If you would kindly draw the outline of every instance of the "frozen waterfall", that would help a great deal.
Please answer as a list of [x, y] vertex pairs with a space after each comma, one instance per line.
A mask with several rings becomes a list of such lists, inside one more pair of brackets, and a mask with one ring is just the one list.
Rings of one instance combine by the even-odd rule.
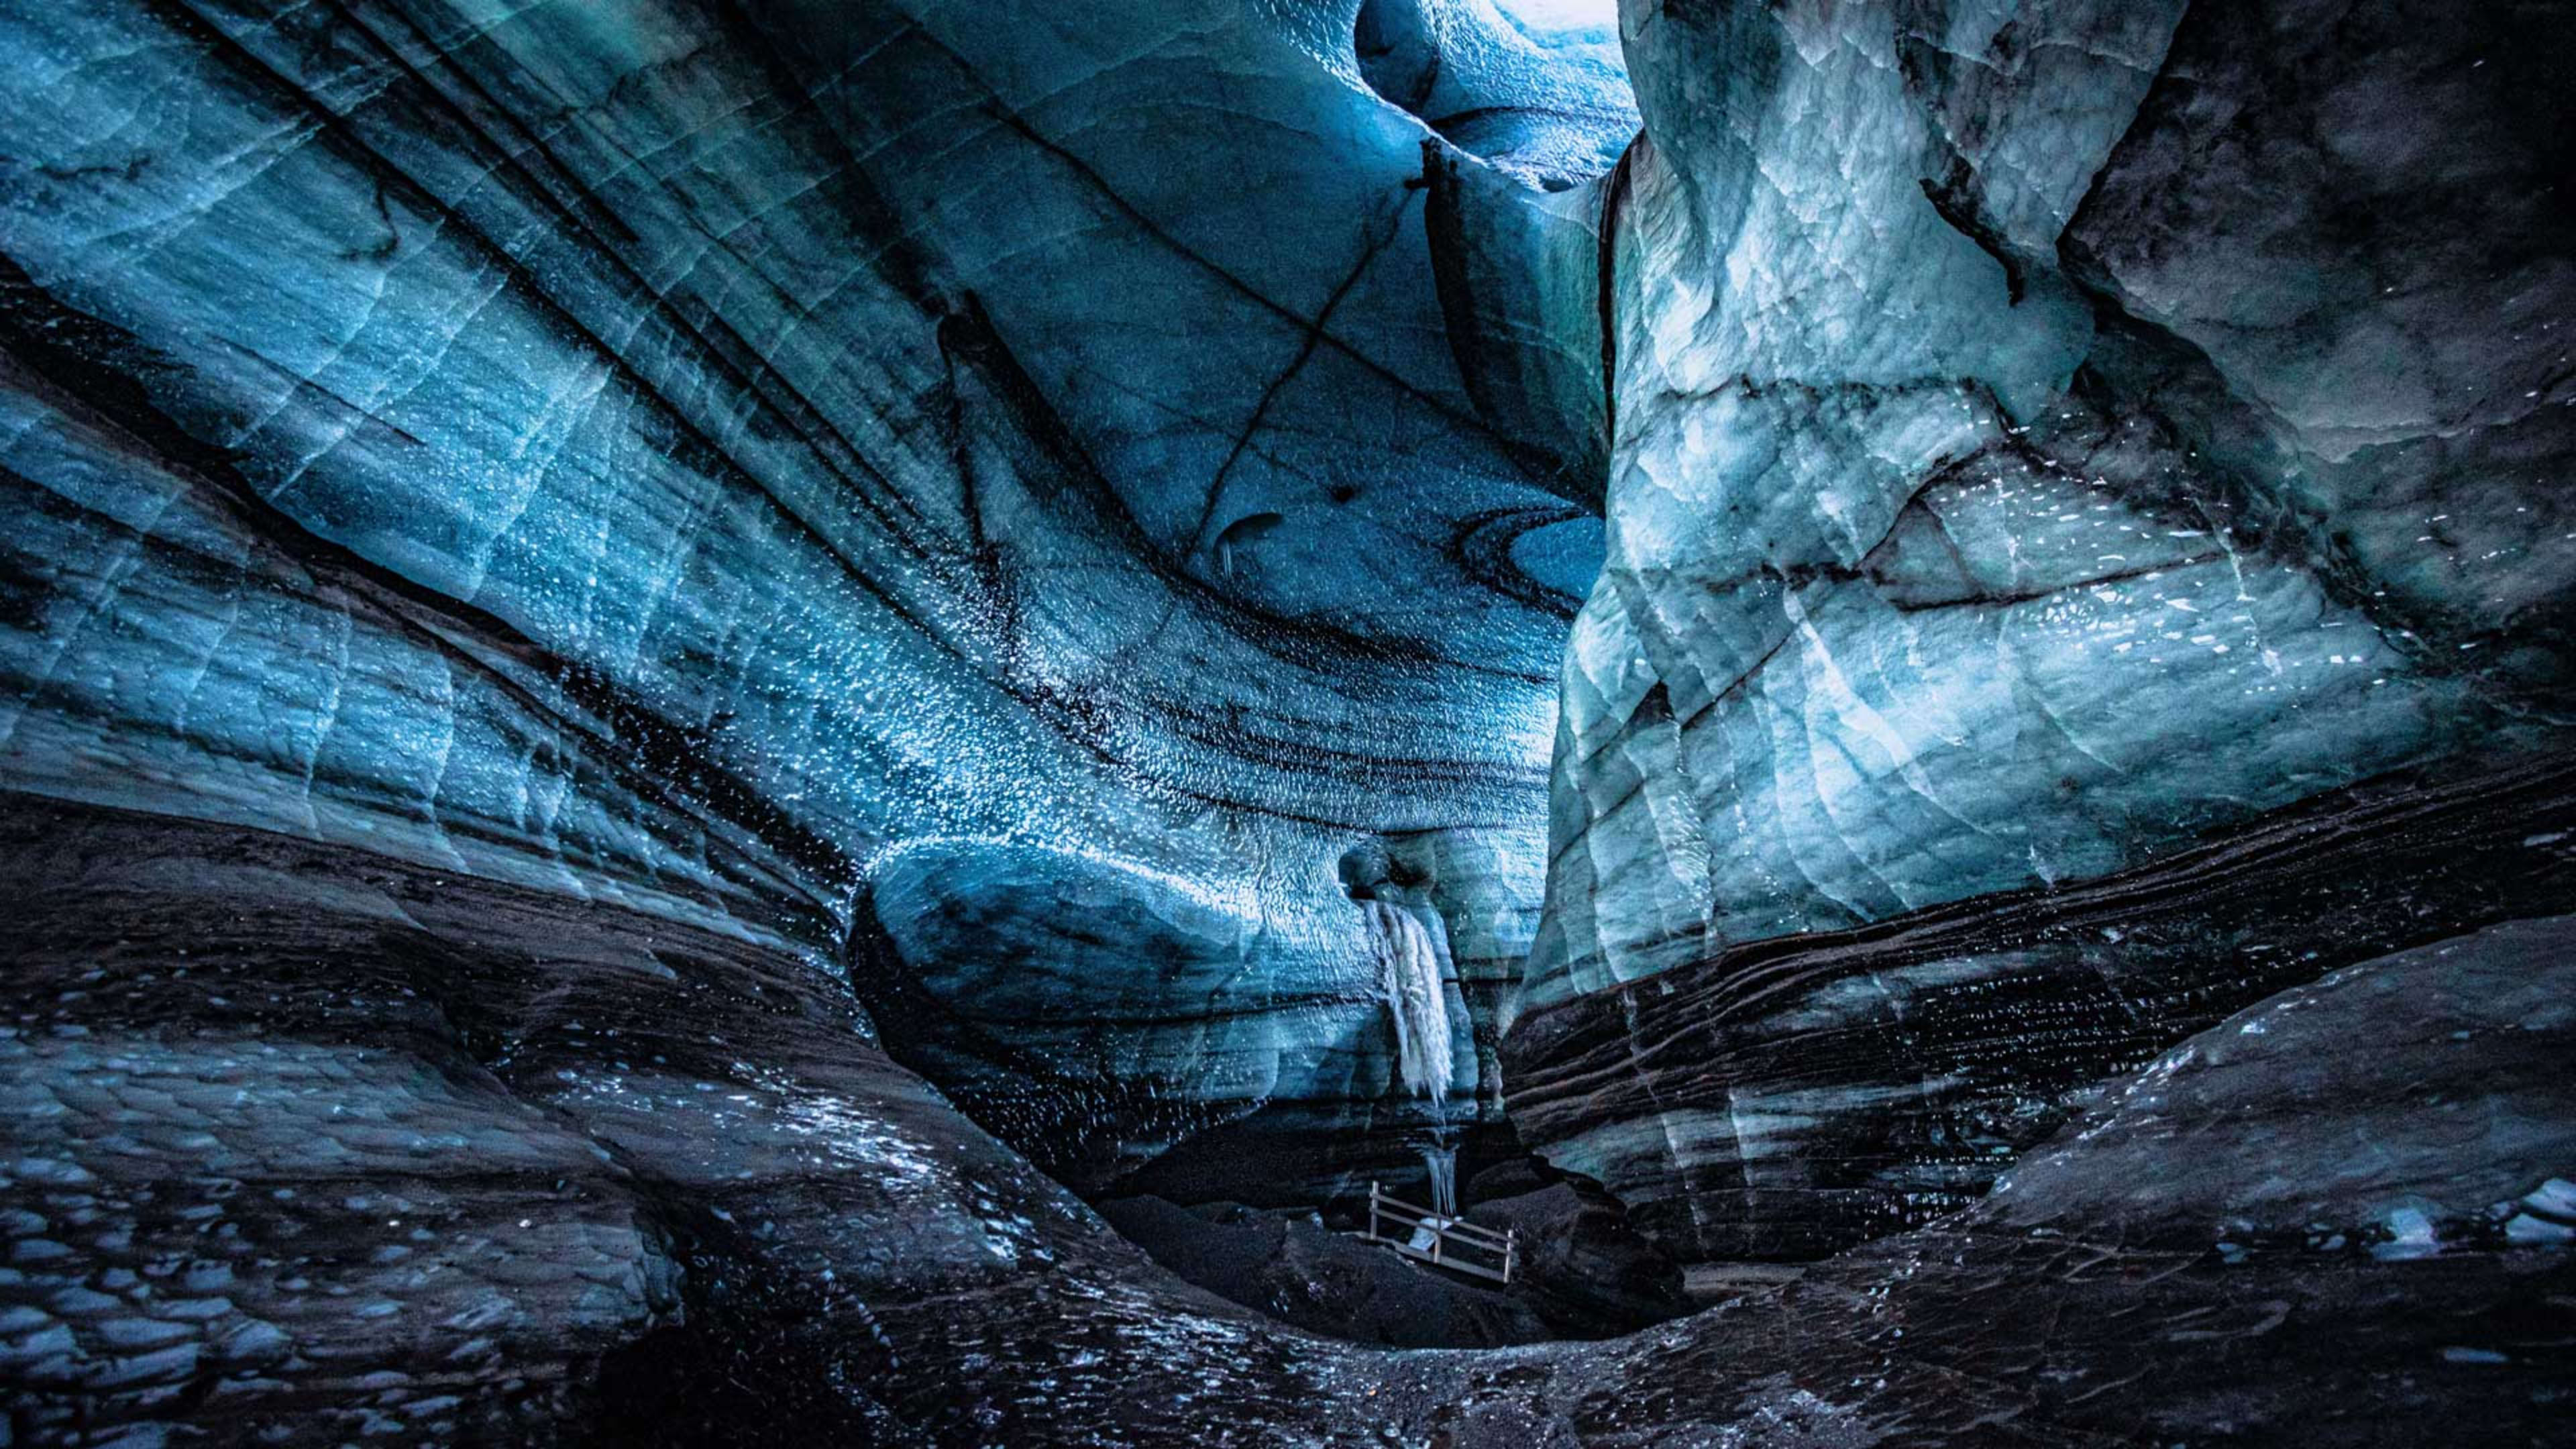
[[1452, 1142], [1436, 1141], [1425, 1145], [1420, 1149], [1426, 1169], [1433, 1212], [1443, 1218], [1454, 1219], [1458, 1214], [1456, 1186], [1456, 1147]]
[[1363, 902], [1372, 922], [1383, 994], [1394, 1019], [1401, 1079], [1415, 1093], [1429, 1097], [1436, 1109], [1448, 1096], [1452, 1078], [1451, 1031], [1441, 976], [1441, 957], [1423, 923], [1401, 906], [1378, 900]]

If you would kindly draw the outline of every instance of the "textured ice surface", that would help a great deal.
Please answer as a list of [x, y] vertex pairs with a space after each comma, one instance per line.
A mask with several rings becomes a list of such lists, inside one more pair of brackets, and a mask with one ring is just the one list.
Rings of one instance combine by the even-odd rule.
[[2572, 1213], [2562, 1173], [2576, 1141], [2576, 1094], [2553, 1062], [2554, 1044], [2576, 1034], [2576, 964], [2564, 956], [2572, 923], [2558, 918], [2516, 922], [2343, 969], [2232, 1017], [2169, 1052], [2089, 1109], [2059, 1138], [2012, 1169], [1980, 1212], [1989, 1221], [2029, 1224], [2081, 1216], [2118, 1224], [2133, 1242], [2215, 1235], [2248, 1251], [2385, 1251], [2405, 1238], [2390, 1223], [2422, 1224], [2428, 1246], [2436, 1233], [2465, 1245]]
[[[214, 3], [79, 0], [0, 13], [0, 1223], [0, 1385], [10, 1442], [218, 1439], [940, 1443], [2516, 1443], [2568, 1438], [2570, 1230], [2562, 961], [2576, 826], [2567, 744], [2566, 18], [2555, 8], [2348, 0], [1629, 4], [1619, 32], [1524, 0]], [[1435, 1119], [1496, 1138], [1504, 1107], [1526, 1140], [1618, 1195], [1582, 1201], [1689, 1259], [1817, 1257], [1693, 1318], [1609, 1343], [1390, 1357], [1289, 1332], [1161, 1276], [1060, 1185], [1310, 1202], [1420, 1161]], [[1415, 1096], [1380, 960], [1400, 939], [1416, 1026], [1448, 1026], [1447, 1092]]]
[[[1626, 46], [1647, 135], [1619, 168], [1603, 255], [1610, 412], [1606, 564], [1568, 645], [1553, 794], [1549, 888], [1508, 1073], [1522, 1133], [1638, 1204], [1677, 1245], [1712, 1255], [1813, 1253], [1960, 1204], [2066, 1111], [2067, 1093], [2281, 987], [2366, 954], [2575, 899], [2563, 855], [2515, 843], [2564, 829], [2564, 785], [2515, 772], [2566, 748], [2572, 422], [2564, 324], [2576, 290], [2559, 179], [2565, 50], [2538, 14], [2312, 0], [2228, 6], [1955, 4], [1630, 7]], [[2377, 782], [2461, 804], [2449, 846], [2379, 834]], [[2232, 839], [2279, 894], [2267, 911], [2228, 904], [2225, 871], [2193, 855]], [[2066, 906], [2042, 941], [2007, 927], [2035, 899], [2109, 880], [2131, 885]]]
[[[1183, 1104], [1352, 1095], [1348, 1060], [1380, 1053], [1370, 935], [1334, 881], [1344, 852], [1390, 833], [1473, 831], [1480, 874], [1441, 898], [1463, 939], [1535, 896], [1556, 658], [1599, 538], [1468, 397], [1445, 339], [1418, 178], [1432, 131], [1361, 81], [1351, 6], [1087, 6], [1077, 27], [975, 4], [181, 7], [103, 1], [0, 16], [0, 245], [8, 343], [0, 394], [8, 606], [0, 617], [0, 781], [40, 794], [253, 825], [643, 910], [837, 960], [887, 888], [924, 912], [1016, 913], [998, 945], [903, 921], [905, 981], [860, 980], [869, 1001], [988, 989], [1030, 938], [1081, 932], [1086, 913], [1183, 914], [1198, 967], [1169, 977], [1117, 958], [970, 1003], [1006, 1038], [949, 1080], [979, 1105], [1012, 1052]], [[1482, 9], [1455, 44], [1517, 61], [1481, 81], [1450, 67], [1457, 105], [1624, 89], [1596, 59], [1557, 55]], [[1143, 1014], [1172, 1024], [1090, 1061], [1067, 1038]], [[1089, 1135], [1148, 1152], [1164, 1132], [1104, 1108]], [[1556, 136], [1561, 117], [1530, 100], [1513, 135]], [[1067, 894], [985, 902], [1039, 872]], [[1633, 116], [1583, 132], [1624, 144]]]

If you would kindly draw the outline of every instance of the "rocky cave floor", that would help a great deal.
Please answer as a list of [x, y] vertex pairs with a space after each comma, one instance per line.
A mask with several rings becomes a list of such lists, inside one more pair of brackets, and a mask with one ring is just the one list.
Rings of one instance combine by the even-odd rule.
[[[1380, 1351], [1303, 1332], [1181, 1283], [880, 1053], [844, 987], [807, 965], [698, 930], [265, 834], [16, 799], [0, 847], [17, 896], [0, 1119], [9, 1140], [5, 1359], [13, 1442], [182, 1443], [187, 1425], [242, 1442], [395, 1436], [406, 1441], [1956, 1445], [2543, 1443], [2576, 1427], [2576, 1198], [2564, 1182], [2448, 1220], [2334, 1221], [2333, 1203], [2384, 1194], [2480, 1142], [2518, 1152], [2569, 1114], [2575, 923], [2523, 922], [2353, 968], [2229, 1020], [2106, 1097], [1980, 1206], [1635, 1334], [1480, 1350]], [[2214, 1199], [2319, 1203], [2320, 1220], [2215, 1241], [2195, 1210]], [[2412, 1029], [2364, 1053], [2339, 1049], [2355, 1019], [2404, 999]]]
[[1629, 1227], [1616, 1201], [1594, 1184], [1548, 1172], [1542, 1160], [1526, 1157], [1492, 1166], [1460, 1189], [1461, 1218], [1472, 1225], [1517, 1234], [1515, 1274], [1509, 1285], [1421, 1265], [1361, 1239], [1367, 1218], [1364, 1196], [1289, 1210], [1225, 1202], [1182, 1205], [1153, 1196], [1107, 1199], [1094, 1204], [1105, 1221], [1173, 1274], [1230, 1302], [1319, 1335], [1396, 1348], [1480, 1348], [1616, 1336], [1689, 1312], [1691, 1275]]

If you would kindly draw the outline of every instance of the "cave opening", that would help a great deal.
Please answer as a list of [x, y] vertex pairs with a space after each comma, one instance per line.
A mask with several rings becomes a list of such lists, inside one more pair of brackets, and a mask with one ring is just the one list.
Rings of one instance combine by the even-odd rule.
[[1637, 132], [1639, 122], [1618, 35], [1617, 6], [1604, 0], [1361, 0], [1352, 32], [1352, 51], [1361, 75], [1378, 96], [1418, 118], [1446, 143], [1531, 185], [1550, 192], [1568, 190], [1609, 170]]

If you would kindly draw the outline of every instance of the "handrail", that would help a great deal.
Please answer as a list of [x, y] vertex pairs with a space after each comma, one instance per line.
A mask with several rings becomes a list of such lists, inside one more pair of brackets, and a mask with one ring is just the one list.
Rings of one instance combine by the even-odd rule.
[[1436, 1213], [1390, 1197], [1380, 1196], [1377, 1204], [1385, 1217], [1411, 1226], [1432, 1225], [1445, 1235], [1481, 1243], [1499, 1249], [1509, 1241], [1509, 1233], [1496, 1231], [1457, 1218], [1443, 1218]]
[[[1517, 1229], [1499, 1232], [1455, 1219], [1389, 1196], [1375, 1181], [1371, 1182], [1369, 1227], [1363, 1236], [1398, 1253], [1448, 1269], [1509, 1284], [1517, 1265]], [[1409, 1233], [1391, 1237], [1379, 1231], [1382, 1219], [1401, 1229], [1426, 1230], [1431, 1234], [1428, 1249], [1414, 1246]], [[1450, 1256], [1447, 1250], [1451, 1245], [1499, 1258], [1499, 1268]]]

